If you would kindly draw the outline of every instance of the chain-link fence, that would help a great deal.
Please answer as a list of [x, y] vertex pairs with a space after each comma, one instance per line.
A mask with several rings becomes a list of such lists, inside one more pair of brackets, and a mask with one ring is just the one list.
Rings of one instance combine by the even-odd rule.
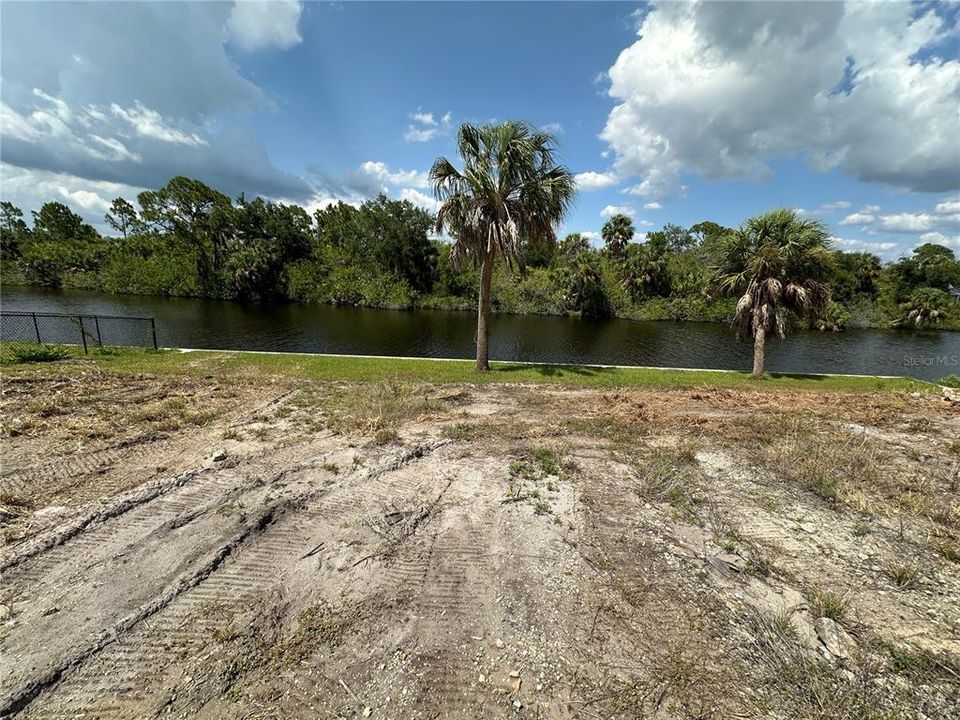
[[65, 314], [34, 312], [0, 311], [0, 342], [23, 342], [41, 344], [81, 345], [86, 353], [91, 348], [109, 346], [137, 346], [158, 348], [155, 319], [151, 317], [134, 317], [80, 314]]

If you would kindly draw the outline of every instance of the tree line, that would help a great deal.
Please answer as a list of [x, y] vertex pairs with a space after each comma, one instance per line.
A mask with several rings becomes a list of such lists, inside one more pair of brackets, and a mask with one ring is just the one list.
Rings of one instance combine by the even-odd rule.
[[[457, 257], [457, 245], [435, 237], [437, 217], [411, 203], [381, 196], [356, 207], [340, 202], [308, 214], [303, 207], [241, 196], [234, 200], [197, 180], [177, 176], [160, 189], [139, 193], [135, 204], [117, 197], [104, 219], [113, 232], [104, 237], [63, 203], [49, 202], [33, 213], [30, 225], [21, 210], [8, 202], [0, 203], [0, 278], [4, 283], [86, 288], [115, 293], [202, 297], [246, 301], [290, 301], [390, 308], [475, 309], [484, 264], [478, 256]], [[627, 317], [641, 319], [731, 321], [738, 300], [720, 289], [715, 281], [723, 243], [734, 231], [708, 220], [689, 227], [669, 224], [634, 243], [635, 229], [629, 216], [616, 215], [602, 226], [603, 246], [594, 249], [583, 235], [573, 233], [559, 240], [533, 226], [516, 228], [516, 252], [492, 254], [489, 265], [489, 306], [493, 312], [575, 314], [588, 318]], [[888, 265], [871, 253], [828, 250], [822, 275], [831, 297], [821, 312], [804, 322], [824, 331], [839, 331], [848, 326], [924, 326], [960, 330], [960, 265], [950, 248], [928, 243]], [[440, 178], [448, 187], [447, 199], [457, 196], [455, 169], [451, 165]], [[452, 235], [467, 232], [449, 216], [445, 227]]]

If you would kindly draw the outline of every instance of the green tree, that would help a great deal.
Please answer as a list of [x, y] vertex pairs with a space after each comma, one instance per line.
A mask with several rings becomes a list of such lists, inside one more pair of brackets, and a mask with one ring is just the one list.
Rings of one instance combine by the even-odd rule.
[[949, 294], [937, 288], [923, 287], [914, 291], [909, 300], [901, 305], [901, 315], [896, 324], [917, 327], [932, 327], [937, 325], [946, 318], [949, 309], [952, 303]]
[[590, 248], [589, 242], [586, 237], [579, 233], [571, 233], [564, 238], [559, 245], [558, 252], [555, 254], [564, 262], [571, 262], [581, 254], [589, 252]]
[[366, 202], [361, 206], [360, 213], [364, 228], [364, 243], [372, 260], [377, 264], [379, 270], [403, 280], [416, 292], [424, 294], [431, 292], [436, 277], [437, 253], [427, 234], [435, 222], [431, 214], [407, 201], [391, 200], [381, 194], [376, 200]]
[[429, 172], [435, 194], [441, 204], [436, 223], [437, 232], [447, 231], [454, 239], [454, 260], [461, 262], [469, 258], [480, 266], [476, 367], [478, 371], [489, 371], [488, 351], [491, 279], [496, 255], [502, 255], [510, 267], [517, 261], [523, 239], [555, 243], [554, 226], [564, 218], [575, 196], [576, 189], [572, 174], [554, 160], [555, 139], [523, 122], [508, 121], [502, 124], [477, 127], [467, 124], [461, 126], [458, 133], [458, 150], [463, 162], [463, 171], [459, 170], [443, 156], [437, 159]]
[[116, 231], [121, 233], [122, 237], [126, 239], [130, 233], [138, 231], [141, 225], [137, 212], [133, 205], [121, 197], [116, 197], [112, 203], [110, 209], [105, 216], [105, 222]]
[[20, 255], [20, 247], [25, 238], [29, 235], [29, 229], [23, 218], [23, 214], [20, 208], [9, 202], [3, 200], [0, 204], [0, 252], [5, 260], [16, 260]]
[[143, 191], [137, 197], [141, 210], [141, 218], [150, 229], [168, 232], [192, 245], [196, 250], [198, 278], [206, 293], [215, 296], [220, 292], [217, 274], [221, 267], [226, 245], [233, 231], [234, 211], [230, 198], [197, 180], [179, 176], [170, 180], [166, 186], [156, 191]]
[[621, 259], [625, 257], [626, 249], [628, 244], [635, 234], [635, 228], [629, 216], [622, 214], [614, 214], [602, 227], [601, 234], [610, 256], [616, 259]]
[[34, 219], [33, 234], [40, 239], [64, 242], [82, 242], [94, 239], [98, 236], [96, 230], [91, 226], [84, 222], [82, 217], [74, 212], [65, 204], [58, 202], [47, 202], [39, 210], [33, 213]]
[[722, 240], [719, 250], [719, 264], [715, 270], [715, 281], [720, 290], [731, 295], [740, 295], [733, 321], [740, 336], [752, 336], [754, 340], [753, 376], [763, 376], [765, 340], [769, 336], [783, 337], [784, 326], [782, 311], [791, 311], [799, 316], [816, 317], [826, 306], [830, 298], [829, 288], [823, 281], [831, 270], [832, 260], [826, 228], [819, 220], [799, 219], [793, 210], [778, 209], [753, 218]]

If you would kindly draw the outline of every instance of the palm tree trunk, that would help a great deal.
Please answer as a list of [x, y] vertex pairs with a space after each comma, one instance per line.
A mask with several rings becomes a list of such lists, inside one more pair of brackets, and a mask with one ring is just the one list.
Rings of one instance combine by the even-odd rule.
[[486, 252], [482, 258], [478, 308], [476, 367], [477, 372], [489, 372], [488, 350], [490, 305], [491, 284], [494, 259], [494, 252]]
[[765, 331], [762, 325], [756, 328], [754, 335], [754, 354], [753, 377], [758, 378], [762, 377], [764, 372]]

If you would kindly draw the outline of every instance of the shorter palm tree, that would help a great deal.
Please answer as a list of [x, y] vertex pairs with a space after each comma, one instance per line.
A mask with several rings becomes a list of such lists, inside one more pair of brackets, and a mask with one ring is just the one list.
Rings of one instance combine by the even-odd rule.
[[723, 293], [740, 296], [733, 321], [739, 337], [752, 337], [754, 342], [753, 377], [763, 376], [765, 341], [770, 336], [782, 338], [784, 334], [783, 312], [787, 311], [813, 319], [823, 311], [830, 299], [829, 287], [822, 281], [830, 272], [832, 260], [828, 233], [822, 221], [798, 218], [794, 210], [778, 209], [750, 219], [720, 241], [714, 281]]
[[602, 226], [601, 235], [612, 258], [620, 259], [624, 257], [628, 244], [635, 234], [635, 229], [630, 217], [624, 214], [615, 214]]

